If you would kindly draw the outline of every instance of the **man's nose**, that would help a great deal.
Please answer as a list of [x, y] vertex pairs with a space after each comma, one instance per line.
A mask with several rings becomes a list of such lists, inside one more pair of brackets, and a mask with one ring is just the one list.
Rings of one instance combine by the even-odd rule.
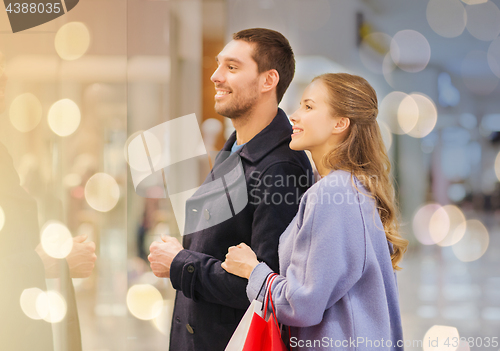
[[220, 65], [214, 72], [211, 77], [211, 81], [215, 83], [222, 82], [223, 80], [223, 76], [220, 71]]

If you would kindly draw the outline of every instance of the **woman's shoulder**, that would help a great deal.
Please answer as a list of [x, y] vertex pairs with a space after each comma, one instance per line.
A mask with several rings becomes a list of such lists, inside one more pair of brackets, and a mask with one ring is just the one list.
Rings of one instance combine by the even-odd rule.
[[354, 175], [347, 171], [341, 170], [332, 170], [329, 174], [323, 177], [312, 186], [308, 190], [304, 195], [305, 204], [317, 204], [318, 202], [322, 204], [328, 204], [332, 206], [349, 204], [358, 206], [373, 198], [363, 185], [361, 181]]
[[329, 174], [320, 179], [315, 185], [317, 184], [316, 190], [330, 191], [333, 192], [339, 191], [350, 190], [355, 189], [359, 182], [357, 178], [349, 172], [344, 170], [332, 170]]

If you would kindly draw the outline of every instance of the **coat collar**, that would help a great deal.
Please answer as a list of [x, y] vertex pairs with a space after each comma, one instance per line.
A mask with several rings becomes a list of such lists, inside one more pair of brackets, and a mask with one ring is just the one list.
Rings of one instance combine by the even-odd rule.
[[[268, 125], [261, 131], [243, 146], [240, 150], [236, 151], [241, 157], [245, 158], [251, 162], [257, 162], [278, 146], [285, 142], [290, 142], [292, 130], [292, 127], [288, 118], [282, 109], [278, 108], [277, 114], [269, 125]], [[236, 131], [231, 134], [231, 135], [226, 142], [222, 150], [225, 151], [230, 151], [236, 139]]]

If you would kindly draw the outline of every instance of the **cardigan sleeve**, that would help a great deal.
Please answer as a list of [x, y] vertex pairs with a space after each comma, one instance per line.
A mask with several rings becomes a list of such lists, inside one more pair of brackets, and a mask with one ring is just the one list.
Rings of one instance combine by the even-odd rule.
[[[298, 214], [297, 227], [289, 240], [294, 240], [293, 250], [290, 254], [290, 263], [288, 267], [282, 267], [282, 274], [275, 279], [271, 288], [278, 321], [290, 326], [303, 327], [312, 326], [320, 323], [326, 310], [343, 297], [360, 278], [364, 268], [366, 253], [364, 224], [360, 206], [354, 197], [357, 191], [349, 186], [330, 186], [325, 180], [307, 192]], [[249, 298], [255, 298], [258, 290], [270, 268], [260, 263], [252, 272], [247, 290]]]

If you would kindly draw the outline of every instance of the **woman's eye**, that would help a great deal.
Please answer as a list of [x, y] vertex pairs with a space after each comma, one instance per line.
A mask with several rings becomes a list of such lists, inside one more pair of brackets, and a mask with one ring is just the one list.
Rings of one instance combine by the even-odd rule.
[[312, 109], [310, 105], [305, 105], [306, 109], [307, 110], [311, 110]]
[[233, 66], [228, 66], [229, 71], [230, 70], [234, 70], [236, 68]]

